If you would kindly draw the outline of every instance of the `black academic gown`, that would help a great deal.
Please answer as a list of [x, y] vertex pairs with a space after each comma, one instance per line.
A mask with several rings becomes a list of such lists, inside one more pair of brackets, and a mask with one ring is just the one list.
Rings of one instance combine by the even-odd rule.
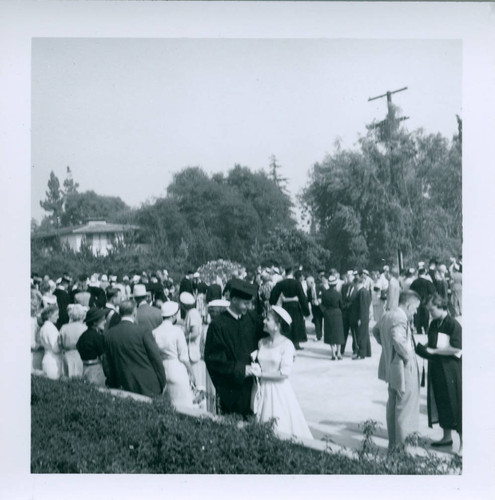
[[[307, 298], [300, 282], [293, 278], [287, 278], [277, 283], [272, 290], [270, 297], [270, 305], [276, 305], [280, 297], [283, 293], [282, 306], [290, 315], [292, 319], [291, 331], [289, 338], [296, 346], [301, 342], [305, 342], [307, 339], [304, 317], [310, 314]], [[299, 299], [297, 301], [293, 300], [295, 298]]]
[[253, 377], [245, 377], [245, 370], [247, 365], [251, 364], [251, 353], [258, 349], [258, 341], [263, 335], [263, 324], [261, 318], [252, 311], [249, 311], [239, 319], [235, 319], [228, 311], [224, 311], [210, 323], [206, 337], [204, 358], [210, 376], [220, 399], [222, 413], [234, 413], [246, 416], [251, 414], [250, 404]]

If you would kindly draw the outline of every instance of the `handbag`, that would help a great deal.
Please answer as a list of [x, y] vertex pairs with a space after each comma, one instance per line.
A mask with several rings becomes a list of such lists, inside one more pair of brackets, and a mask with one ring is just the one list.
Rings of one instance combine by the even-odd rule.
[[254, 377], [254, 381], [251, 394], [251, 400], [250, 407], [255, 415], [260, 415], [263, 403], [263, 394], [260, 381], [258, 377]]

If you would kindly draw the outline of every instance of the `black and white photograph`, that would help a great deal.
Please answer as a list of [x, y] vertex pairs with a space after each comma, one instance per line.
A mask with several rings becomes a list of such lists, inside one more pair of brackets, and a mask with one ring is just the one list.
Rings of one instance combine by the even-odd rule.
[[[7, 298], [7, 326], [24, 363], [6, 362], [6, 377], [21, 380], [12, 390], [21, 401], [12, 412], [23, 420], [21, 474], [29, 478], [21, 493], [34, 499], [84, 494], [72, 488], [90, 474], [97, 484], [129, 485], [121, 496], [140, 496], [139, 483], [149, 488], [151, 499], [186, 485], [213, 497], [212, 485], [225, 495], [270, 497], [291, 478], [294, 496], [356, 479], [349, 497], [367, 489], [364, 477], [387, 476], [399, 488], [399, 476], [407, 478], [404, 495], [420, 480], [438, 487], [432, 476], [449, 476], [444, 494], [459, 498], [476, 488], [477, 499], [488, 496], [487, 484], [469, 477], [488, 453], [479, 477], [493, 461], [492, 397], [493, 368], [487, 363], [494, 350], [486, 335], [494, 294], [489, 286], [493, 235], [493, 175], [485, 148], [493, 147], [493, 59], [488, 48], [495, 37], [492, 4], [453, 4], [291, 2], [58, 2], [26, 5], [1, 8], [12, 22], [4, 37], [12, 42], [2, 65], [20, 110], [5, 167], [6, 288], [16, 285]], [[14, 31], [15, 22], [27, 14], [24, 31]], [[267, 489], [251, 489], [252, 475]], [[467, 328], [465, 367], [462, 328]], [[480, 395], [486, 402], [484, 413], [479, 413]]]

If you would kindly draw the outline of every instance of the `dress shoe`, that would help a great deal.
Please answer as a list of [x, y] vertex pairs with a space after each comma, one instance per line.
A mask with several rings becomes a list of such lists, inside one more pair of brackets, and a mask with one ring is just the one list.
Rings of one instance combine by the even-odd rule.
[[452, 440], [447, 440], [449, 441], [442, 441], [432, 442], [431, 445], [433, 447], [439, 447], [448, 446], [452, 446], [453, 442]]
[[352, 358], [354, 360], [363, 360], [366, 358], [363, 356], [357, 356]]

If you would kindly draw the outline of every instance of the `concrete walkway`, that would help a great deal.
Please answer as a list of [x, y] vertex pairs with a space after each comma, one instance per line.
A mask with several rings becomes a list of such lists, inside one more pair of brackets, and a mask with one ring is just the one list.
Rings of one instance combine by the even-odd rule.
[[[298, 400], [315, 439], [324, 439], [341, 446], [358, 449], [364, 437], [359, 425], [370, 419], [377, 421], [378, 425], [374, 441], [381, 449], [386, 450], [388, 445], [386, 426], [387, 383], [379, 380], [377, 375], [381, 349], [371, 334], [372, 357], [364, 360], [352, 360], [351, 338], [348, 339], [347, 351], [343, 360], [331, 360], [330, 347], [321, 341], [316, 343], [313, 324], [307, 321], [308, 342], [301, 344], [304, 350], [298, 351], [296, 361], [290, 379]], [[428, 428], [426, 393], [426, 386], [421, 391], [419, 426], [418, 432], [423, 437], [434, 441], [442, 437], [442, 429], [436, 424], [433, 429]], [[440, 448], [439, 452], [450, 453], [459, 449], [458, 435], [453, 431], [453, 447]], [[417, 336], [415, 340], [426, 344], [426, 336]], [[418, 358], [421, 371], [422, 360]]]

